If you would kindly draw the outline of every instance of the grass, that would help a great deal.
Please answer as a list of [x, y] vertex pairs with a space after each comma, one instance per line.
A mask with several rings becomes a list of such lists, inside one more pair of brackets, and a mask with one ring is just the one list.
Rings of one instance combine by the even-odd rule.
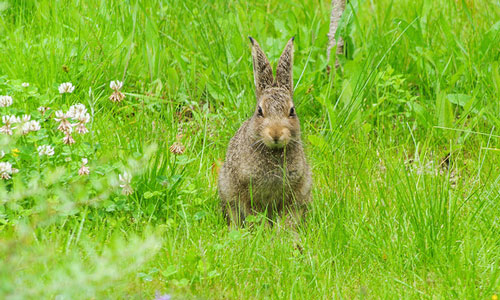
[[[14, 96], [12, 108], [1, 108], [3, 113], [32, 114], [35, 119], [43, 118], [36, 110], [40, 104], [61, 110], [81, 101], [93, 115], [88, 134], [71, 147], [62, 145], [52, 120], [47, 120], [37, 135], [2, 140], [1, 147], [20, 172], [0, 185], [0, 297], [6, 299], [102, 299], [111, 298], [154, 299], [155, 292], [172, 295], [173, 299], [390, 299], [451, 298], [490, 299], [500, 292], [500, 199], [499, 144], [500, 130], [500, 1], [439, 0], [435, 1], [350, 1], [342, 22], [342, 34], [347, 42], [347, 56], [341, 58], [342, 70], [327, 72], [326, 51], [330, 1], [97, 1], [23, 1], [0, 2], [0, 93]], [[216, 186], [218, 168], [223, 161], [228, 140], [254, 109], [254, 91], [248, 34], [258, 40], [272, 62], [276, 62], [288, 38], [295, 36], [294, 98], [302, 126], [304, 144], [314, 175], [314, 200], [305, 224], [299, 229], [304, 251], [293, 248], [293, 235], [282, 228], [262, 226], [258, 220], [252, 229], [228, 230], [219, 210]], [[115, 104], [108, 100], [110, 80], [124, 80], [125, 101]], [[121, 195], [116, 178], [125, 170], [133, 173], [133, 195]], [[56, 156], [39, 160], [35, 147], [43, 140], [55, 144]], [[88, 157], [91, 175], [86, 178], [76, 175], [81, 157]], [[77, 87], [72, 94], [58, 95], [58, 84], [70, 81]], [[168, 148], [177, 140], [187, 147], [183, 155], [173, 155]], [[30, 82], [29, 90], [21, 88], [21, 82]]]

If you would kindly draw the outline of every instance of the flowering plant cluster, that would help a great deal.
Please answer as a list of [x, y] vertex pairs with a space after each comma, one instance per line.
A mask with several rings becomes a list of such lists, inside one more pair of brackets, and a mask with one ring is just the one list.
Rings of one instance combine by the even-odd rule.
[[[63, 132], [64, 136], [61, 140], [63, 144], [70, 145], [74, 144], [75, 140], [71, 135], [73, 131], [82, 135], [88, 132], [87, 125], [91, 118], [84, 104], [79, 103], [71, 106], [66, 113], [61, 110], [55, 111], [55, 117], [49, 114], [50, 107], [41, 106], [37, 109], [40, 117], [34, 117], [25, 111], [21, 115], [15, 114], [22, 111], [15, 107], [16, 102], [13, 96], [9, 95], [0, 96], [1, 117], [2, 125], [0, 128], [0, 135], [9, 136], [7, 149], [10, 154], [6, 156], [4, 150], [0, 160], [7, 159], [11, 159], [11, 161], [0, 161], [0, 180], [10, 180], [14, 174], [20, 171], [12, 165], [21, 162], [18, 158], [20, 152], [18, 148], [26, 149], [35, 148], [40, 158], [45, 157], [53, 157], [60, 145], [55, 145], [51, 144], [54, 131], [51, 122], [45, 122], [52, 117], [54, 121], [59, 123], [57, 130]], [[75, 88], [70, 82], [59, 85], [59, 93], [72, 93]], [[29, 136], [31, 133], [35, 134], [42, 130], [42, 123], [44, 126], [43, 133], [27, 138], [22, 137]], [[89, 175], [88, 166], [86, 170], [78, 173], [81, 175]], [[29, 87], [29, 83], [24, 83], [21, 85], [24, 89]], [[23, 163], [28, 169], [30, 164]], [[32, 159], [31, 162], [37, 161]]]
[[[3, 115], [2, 118], [3, 125], [0, 129], [0, 133], [11, 135], [13, 134], [13, 130], [18, 129], [21, 135], [25, 135], [31, 132], [35, 132], [41, 129], [39, 121], [31, 120], [31, 115], [24, 115], [20, 117], [13, 115]], [[15, 124], [19, 124], [19, 126], [15, 126]]]
[[70, 145], [76, 143], [72, 136], [73, 129], [74, 127], [75, 132], [82, 135], [88, 132], [86, 125], [90, 120], [90, 115], [87, 111], [85, 105], [79, 103], [70, 107], [68, 111], [59, 110], [55, 112], [56, 118], [53, 119], [59, 123], [58, 130], [64, 133], [63, 143]]
[[123, 85], [123, 82], [116, 80], [110, 82], [110, 87], [114, 92], [110, 95], [109, 99], [113, 102], [121, 102], [125, 97], [125, 95], [120, 91]]
[[[45, 105], [39, 106], [36, 113], [30, 114], [21, 108], [25, 97], [22, 93], [37, 89], [26, 82], [21, 84], [22, 94], [9, 93], [0, 96], [0, 139], [7, 141], [0, 145], [0, 182], [9, 183], [17, 173], [28, 173], [34, 169], [42, 170], [47, 167], [70, 166], [75, 170], [72, 176], [84, 177], [89, 176], [92, 172], [88, 157], [93, 154], [88, 143], [79, 143], [77, 137], [86, 135], [90, 130], [89, 126], [92, 119], [91, 114], [85, 105], [81, 103], [72, 104], [68, 109], [52, 109]], [[123, 172], [119, 176], [117, 183], [122, 189], [122, 194], [126, 196], [133, 194], [131, 173]], [[114, 93], [109, 97], [112, 102], [121, 102], [126, 96], [120, 91], [123, 86], [123, 82], [111, 80], [110, 87]], [[62, 84], [58, 88], [59, 94], [67, 100], [76, 89], [70, 81]], [[75, 156], [79, 157], [76, 161], [72, 162]]]

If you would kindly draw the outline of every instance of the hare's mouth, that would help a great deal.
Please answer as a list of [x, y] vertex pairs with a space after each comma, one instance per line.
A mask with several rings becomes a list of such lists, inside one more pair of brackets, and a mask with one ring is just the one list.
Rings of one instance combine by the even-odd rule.
[[277, 138], [267, 137], [263, 139], [264, 144], [269, 148], [273, 149], [277, 149], [284, 148], [288, 143], [289, 142], [287, 138], [279, 137]]
[[281, 148], [285, 147], [288, 143], [290, 139], [290, 131], [288, 128], [278, 127], [269, 127], [265, 129], [264, 130], [262, 140], [267, 147], [273, 149]]

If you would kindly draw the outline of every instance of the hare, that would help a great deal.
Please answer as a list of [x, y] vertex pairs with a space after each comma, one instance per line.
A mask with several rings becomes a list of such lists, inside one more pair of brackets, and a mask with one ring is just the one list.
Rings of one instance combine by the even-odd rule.
[[279, 60], [275, 79], [269, 61], [257, 42], [249, 36], [252, 46], [253, 69], [257, 103], [252, 117], [243, 123], [230, 142], [227, 150], [225, 162], [219, 172], [218, 189], [222, 208], [229, 225], [243, 225], [246, 217], [252, 214], [265, 212], [268, 219], [273, 220], [275, 216], [288, 217], [296, 224], [305, 212], [306, 206], [311, 200], [311, 188], [312, 182], [310, 168], [306, 160], [301, 140], [299, 119], [292, 100], [293, 90], [292, 66], [293, 62], [293, 37], [289, 40]]

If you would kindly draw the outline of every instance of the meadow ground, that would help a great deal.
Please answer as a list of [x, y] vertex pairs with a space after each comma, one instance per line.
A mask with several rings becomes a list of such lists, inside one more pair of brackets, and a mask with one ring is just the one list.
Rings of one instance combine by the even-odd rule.
[[[327, 72], [326, 51], [330, 1], [88, 1], [0, 1], [0, 95], [12, 96], [12, 104], [2, 97], [1, 116], [30, 114], [33, 127], [22, 133], [26, 120], [10, 135], [1, 133], [0, 226], [0, 299], [153, 299], [156, 292], [177, 299], [392, 299], [445, 298], [494, 299], [500, 291], [500, 95], [500, 1], [492, 0], [350, 1], [341, 28], [347, 42], [347, 58], [341, 58], [342, 70]], [[295, 36], [295, 103], [302, 125], [304, 146], [314, 173], [314, 200], [305, 224], [299, 228], [303, 251], [295, 250], [292, 234], [280, 228], [263, 226], [260, 218], [252, 218], [253, 229], [228, 230], [218, 206], [216, 179], [229, 139], [244, 120], [252, 114], [255, 102], [248, 34], [256, 38], [274, 63], [289, 38]], [[72, 133], [75, 143], [68, 146], [69, 137], [57, 130], [62, 114], [79, 102], [84, 105], [90, 116], [66, 120], [89, 130], [87, 134]], [[110, 102], [112, 79], [123, 81], [123, 101]], [[74, 92], [60, 94], [57, 87], [67, 81], [75, 86]], [[179, 156], [168, 149], [175, 143], [186, 147]], [[53, 146], [54, 154], [48, 148], [38, 153], [41, 145]], [[40, 106], [51, 107], [46, 112], [36, 110]], [[20, 172], [10, 172], [7, 163]]]

